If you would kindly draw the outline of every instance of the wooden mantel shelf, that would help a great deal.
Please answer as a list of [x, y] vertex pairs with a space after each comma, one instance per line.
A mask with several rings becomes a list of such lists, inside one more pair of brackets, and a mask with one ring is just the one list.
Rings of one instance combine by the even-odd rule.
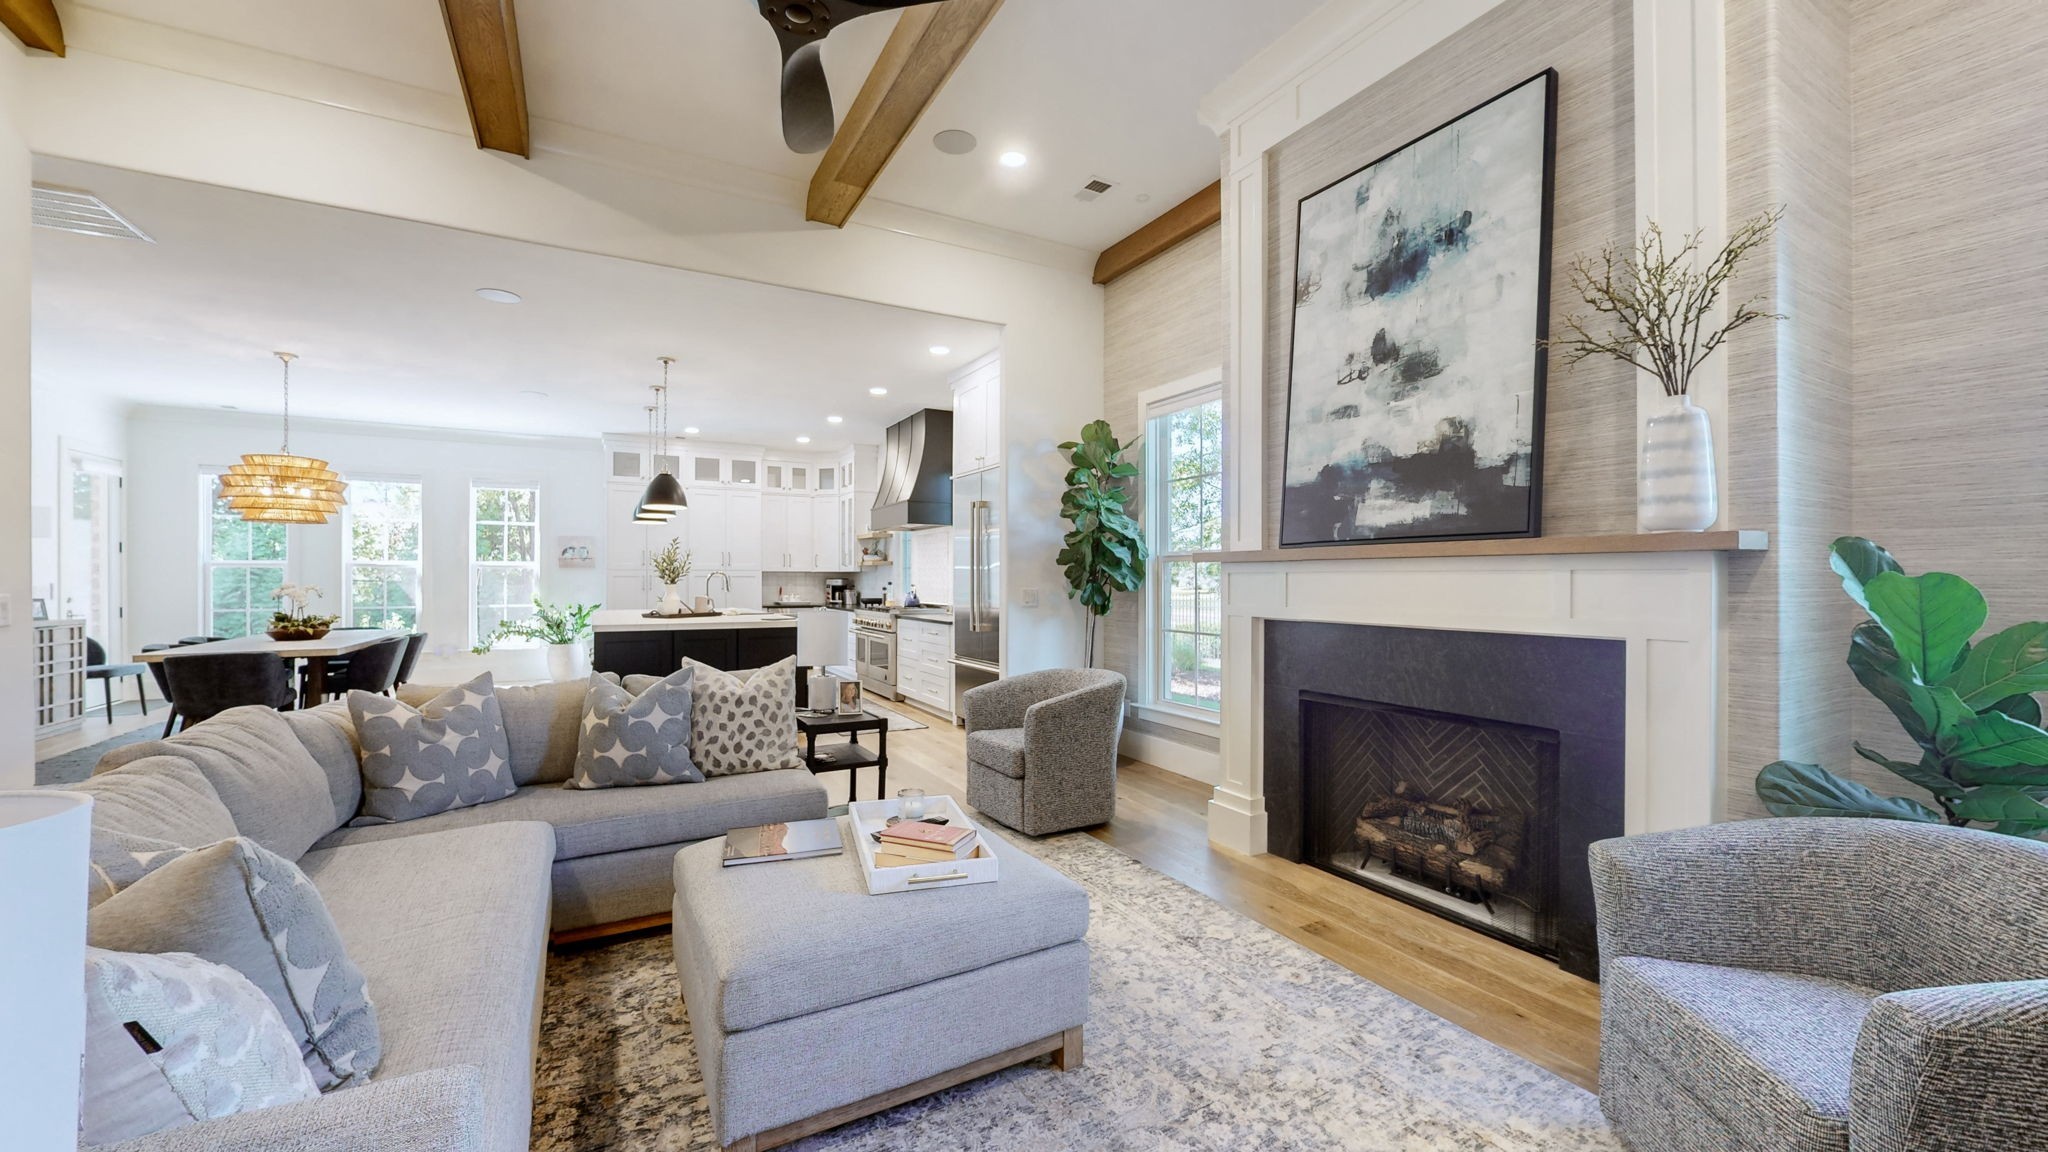
[[1768, 533], [1761, 531], [1729, 530], [1697, 533], [1680, 532], [1588, 536], [1574, 536], [1314, 546], [1253, 550], [1202, 552], [1193, 555], [1196, 561], [1232, 564], [1455, 557], [1498, 557], [1602, 554], [1765, 551], [1768, 547]]

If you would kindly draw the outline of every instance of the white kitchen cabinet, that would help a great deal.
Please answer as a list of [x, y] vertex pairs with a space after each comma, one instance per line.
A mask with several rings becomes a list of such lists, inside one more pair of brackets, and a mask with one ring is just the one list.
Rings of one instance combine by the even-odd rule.
[[680, 478], [688, 485], [710, 485], [758, 488], [762, 486], [763, 458], [760, 454], [739, 450], [707, 448], [690, 450], [686, 461], [688, 475]]
[[679, 540], [682, 551], [691, 550], [691, 512], [687, 509], [665, 523], [644, 523], [633, 518], [645, 485], [633, 482], [607, 485], [606, 556], [606, 606], [614, 608], [645, 607], [660, 595], [651, 571], [652, 556], [667, 546], [671, 539]]
[[1001, 465], [1002, 425], [1001, 385], [999, 361], [991, 356], [955, 378], [953, 437], [955, 475], [967, 475]]
[[951, 657], [951, 626], [943, 622], [900, 617], [897, 621], [898, 656], [897, 661], [897, 689], [902, 696], [943, 716], [951, 717], [952, 684]]
[[653, 582], [651, 573], [644, 569], [638, 571], [614, 571], [607, 573], [604, 607], [608, 609], [618, 609], [643, 611], [652, 607], [660, 598], [660, 589]]
[[812, 531], [812, 549], [807, 558], [811, 571], [846, 571], [841, 533], [840, 501], [834, 496], [818, 495], [809, 499]]
[[[791, 545], [790, 531], [793, 497], [781, 491], [771, 490], [763, 493], [761, 499], [761, 530], [764, 565], [770, 569], [780, 571], [789, 570]], [[768, 465], [772, 481], [777, 465]]]
[[689, 507], [688, 542], [696, 570], [760, 570], [763, 559], [763, 494], [757, 491], [728, 488], [694, 487], [688, 490]]

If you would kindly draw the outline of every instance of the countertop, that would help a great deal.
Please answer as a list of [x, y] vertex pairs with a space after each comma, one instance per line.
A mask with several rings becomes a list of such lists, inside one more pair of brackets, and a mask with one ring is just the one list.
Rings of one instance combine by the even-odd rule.
[[796, 618], [786, 614], [768, 612], [747, 612], [714, 616], [689, 616], [677, 618], [650, 618], [635, 609], [600, 610], [591, 617], [593, 632], [664, 630], [792, 629], [796, 627]]
[[950, 625], [954, 619], [950, 608], [899, 608], [891, 611], [900, 620], [918, 620], [944, 625]]

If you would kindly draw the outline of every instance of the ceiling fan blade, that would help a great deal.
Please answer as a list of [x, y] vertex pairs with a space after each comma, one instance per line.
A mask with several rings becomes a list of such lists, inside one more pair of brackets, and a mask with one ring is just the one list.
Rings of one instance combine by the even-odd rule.
[[761, 15], [775, 28], [783, 56], [781, 91], [783, 132], [786, 144], [793, 152], [809, 154], [825, 150], [832, 140], [836, 124], [830, 88], [821, 60], [821, 44], [835, 27], [859, 16], [944, 0], [756, 0]]

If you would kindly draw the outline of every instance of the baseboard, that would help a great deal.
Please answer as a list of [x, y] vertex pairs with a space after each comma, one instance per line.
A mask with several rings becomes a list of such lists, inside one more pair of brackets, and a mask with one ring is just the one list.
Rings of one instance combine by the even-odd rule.
[[1125, 756], [1211, 786], [1222, 780], [1220, 754], [1154, 734], [1135, 732], [1127, 728], [1122, 734], [1120, 749]]

